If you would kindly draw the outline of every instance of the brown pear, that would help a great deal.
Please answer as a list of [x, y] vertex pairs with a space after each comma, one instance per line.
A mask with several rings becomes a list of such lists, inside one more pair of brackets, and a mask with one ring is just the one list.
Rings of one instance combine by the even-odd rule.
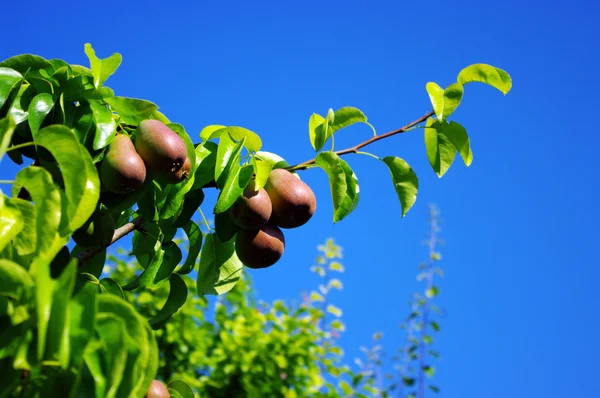
[[267, 223], [259, 229], [253, 230], [247, 230], [241, 229], [236, 236], [235, 248], [237, 256], [244, 265], [250, 268], [257, 269], [270, 267], [278, 261], [283, 254], [285, 246], [285, 239], [283, 233], [277, 226]]
[[313, 215], [316, 209], [316, 199], [314, 193], [308, 185], [290, 172], [284, 169], [274, 169], [270, 174], [266, 184], [265, 189], [271, 199], [272, 205], [272, 212], [271, 221], [278, 226], [282, 228], [296, 228], [303, 225], [308, 222]]
[[100, 167], [100, 178], [103, 185], [110, 192], [121, 194], [128, 193], [136, 190], [144, 183], [146, 176], [146, 167], [144, 162], [136, 151], [130, 138], [124, 134], [118, 134], [110, 144]]
[[268, 222], [272, 213], [272, 203], [264, 187], [256, 191], [254, 181], [252, 181], [245, 189], [243, 193], [236, 201], [228, 211], [233, 221], [239, 228], [246, 229], [258, 229]]
[[169, 393], [167, 388], [163, 383], [158, 380], [153, 380], [145, 396], [143, 397], [148, 398], [170, 398], [170, 393]]
[[182, 168], [187, 156], [187, 149], [185, 143], [182, 138], [165, 124], [158, 120], [147, 119], [140, 122], [137, 128], [135, 136], [135, 146], [136, 150], [144, 161], [148, 169], [153, 173], [159, 177], [168, 179]]

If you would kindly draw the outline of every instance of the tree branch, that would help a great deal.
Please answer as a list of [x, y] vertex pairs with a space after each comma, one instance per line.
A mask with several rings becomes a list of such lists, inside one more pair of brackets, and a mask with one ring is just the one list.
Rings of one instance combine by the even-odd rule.
[[[351, 153], [355, 153], [361, 149], [375, 142], [394, 135], [407, 132], [412, 127], [425, 121], [430, 117], [436, 113], [433, 111], [431, 111], [421, 117], [398, 129], [389, 132], [384, 134], [375, 136], [356, 145], [352, 147], [337, 151], [333, 152], [340, 156]], [[306, 161], [294, 166], [287, 167], [286, 169], [292, 171], [302, 170], [315, 163], [316, 158]]]
[[79, 261], [80, 265], [116, 242], [120, 239], [136, 229], [139, 230], [144, 221], [143, 216], [138, 216], [130, 222], [115, 230], [112, 240], [109, 244], [89, 248], [78, 254], [76, 257]]

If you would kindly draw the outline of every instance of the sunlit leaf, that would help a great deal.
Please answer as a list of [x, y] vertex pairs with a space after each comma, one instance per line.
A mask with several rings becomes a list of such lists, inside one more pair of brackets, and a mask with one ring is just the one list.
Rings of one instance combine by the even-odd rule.
[[46, 93], [42, 93], [33, 98], [29, 106], [28, 113], [29, 114], [28, 121], [32, 134], [35, 136], [47, 115], [49, 114], [52, 109], [54, 105], [54, 101], [51, 94]]
[[313, 113], [309, 120], [309, 136], [311, 144], [316, 151], [320, 150], [326, 142], [325, 137], [325, 133], [321, 126], [326, 119], [319, 115], [320, 114]]
[[149, 101], [135, 98], [131, 98], [119, 96], [115, 96], [110, 98], [106, 98], [105, 101], [110, 106], [112, 111], [118, 114], [121, 122], [131, 125], [136, 126], [142, 121], [150, 118], [158, 109], [157, 105]]
[[426, 91], [428, 92], [433, 108], [438, 119], [442, 119], [443, 115], [444, 105], [444, 91], [439, 85], [434, 82], [428, 82], [426, 85]]
[[218, 187], [223, 187], [227, 178], [227, 170], [230, 169], [231, 165], [235, 163], [239, 163], [239, 156], [245, 141], [244, 139], [236, 144], [227, 133], [220, 137], [220, 141], [218, 145], [214, 178]]
[[0, 63], [0, 109], [7, 100], [12, 90], [15, 85], [20, 82], [23, 77], [17, 70], [12, 69], [8, 67], [4, 67]]
[[189, 385], [185, 381], [181, 380], [173, 380], [166, 386], [171, 394], [174, 392], [178, 393], [181, 398], [194, 398], [195, 396], [193, 391]]
[[242, 193], [251, 180], [255, 168], [251, 165], [240, 166], [235, 160], [228, 171], [224, 186], [217, 200], [214, 210], [215, 214], [223, 213], [231, 207]]
[[11, 143], [12, 137], [15, 130], [16, 125], [14, 121], [11, 117], [8, 117], [0, 120], [0, 163]]
[[111, 111], [103, 104], [95, 100], [90, 100], [89, 102], [92, 112], [95, 128], [95, 133], [93, 141], [93, 150], [99, 150], [108, 146], [115, 137], [117, 124], [112, 115]]
[[388, 166], [397, 195], [401, 204], [402, 212], [402, 217], [404, 217], [416, 201], [418, 190], [418, 179], [415, 172], [406, 161], [398, 157], [388, 156], [381, 160]]
[[122, 61], [122, 57], [120, 53], [115, 53], [108, 57], [100, 60], [96, 55], [95, 52], [90, 43], [86, 43], [84, 46], [84, 50], [89, 59], [91, 71], [94, 79], [94, 84], [96, 88], [102, 86], [107, 79], [117, 70]]
[[75, 368], [79, 368], [83, 360], [83, 354], [88, 342], [93, 337], [95, 314], [96, 316], [96, 297], [97, 289], [93, 284], [87, 283], [73, 298], [69, 303], [69, 318], [70, 326], [69, 330], [70, 336], [70, 362]]
[[233, 288], [239, 279], [243, 269], [243, 265], [235, 252], [234, 241], [225, 242], [221, 242], [216, 234], [213, 233], [206, 236], [202, 249], [198, 271], [197, 282], [197, 288], [198, 294], [219, 295], [227, 292]]
[[176, 272], [179, 274], [187, 274], [192, 271], [194, 267], [202, 246], [203, 237], [200, 229], [194, 221], [190, 220], [183, 228], [188, 238], [189, 246], [187, 252], [187, 256], [185, 261], [181, 268]]
[[220, 125], [210, 125], [203, 128], [200, 134], [200, 137], [202, 141], [207, 141], [211, 139], [219, 138], [221, 134], [225, 131], [226, 131], [226, 126]]
[[60, 125], [52, 125], [42, 129], [33, 135], [34, 141], [48, 150], [55, 158], [61, 170], [64, 182], [66, 197], [68, 201], [67, 211], [70, 230], [74, 231], [85, 223], [95, 210], [99, 198], [100, 184], [97, 172], [90, 154], [79, 142], [72, 130]]
[[196, 146], [196, 159], [197, 167], [194, 176], [194, 184], [191, 190], [202, 188], [206, 184], [214, 180], [218, 146], [213, 142], [205, 142]]
[[250, 151], [256, 152], [260, 150], [262, 146], [262, 142], [258, 134], [245, 128], [237, 126], [228, 126], [227, 130], [231, 137], [238, 142], [244, 139], [244, 146]]
[[342, 315], [342, 310], [339, 308], [331, 304], [330, 303], [327, 307], [327, 311], [337, 317], [341, 317]]
[[456, 122], [452, 121], [453, 122], [440, 124], [438, 128], [451, 142], [458, 151], [464, 163], [467, 167], [471, 165], [473, 158], [470, 142], [466, 129], [463, 126]]
[[[20, 255], [23, 256], [34, 253], [36, 246], [36, 224], [37, 212], [35, 206], [30, 202], [17, 198], [12, 198], [8, 201], [19, 209], [20, 214], [19, 218], [23, 223], [23, 228], [15, 238], [14, 242], [15, 248]], [[0, 219], [1, 221], [6, 215], [1, 214], [4, 212], [0, 203]], [[0, 221], [0, 225], [4, 222]], [[0, 197], [0, 202], [3, 200]], [[0, 248], [3, 246], [0, 243]], [[0, 236], [2, 236], [1, 231]]]
[[452, 143], [444, 134], [440, 134], [437, 129], [439, 122], [429, 118], [426, 123], [424, 135], [426, 151], [429, 162], [436, 174], [441, 178], [447, 171], [454, 160], [456, 153], [456, 149]]
[[315, 164], [323, 169], [328, 175], [332, 197], [334, 210], [334, 215], [333, 219], [334, 223], [342, 220], [356, 208], [360, 197], [360, 193], [357, 178], [355, 174], [348, 164], [336, 154], [332, 152], [322, 152], [316, 157]]
[[23, 75], [29, 72], [36, 71], [43, 69], [53, 71], [53, 67], [51, 63], [47, 60], [40, 56], [32, 54], [22, 54], [11, 57], [5, 60], [0, 63], [0, 67], [9, 68], [13, 69]]
[[458, 83], [453, 83], [446, 88], [443, 93], [444, 101], [444, 105], [443, 112], [441, 120], [444, 121], [454, 112], [459, 105], [462, 99], [464, 91], [462, 84]]
[[487, 64], [473, 64], [461, 70], [458, 76], [458, 82], [464, 85], [471, 82], [480, 82], [485, 83], [499, 90], [505, 95], [511, 90], [512, 82], [510, 75], [506, 71]]

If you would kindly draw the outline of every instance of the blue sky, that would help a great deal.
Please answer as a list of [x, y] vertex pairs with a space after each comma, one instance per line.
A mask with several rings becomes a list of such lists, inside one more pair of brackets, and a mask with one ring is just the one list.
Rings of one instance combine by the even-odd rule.
[[[87, 65], [83, 44], [90, 41], [101, 58], [120, 51], [124, 58], [121, 69], [106, 82], [119, 95], [143, 98], [156, 102], [170, 119], [184, 125], [193, 138], [208, 124], [242, 125], [262, 135], [265, 149], [280, 154], [293, 164], [314, 157], [306, 128], [310, 114], [348, 105], [362, 109], [380, 134], [401, 126], [431, 109], [424, 85], [431, 80], [443, 86], [453, 83], [460, 68], [482, 61], [507, 70], [513, 78], [513, 90], [505, 97], [490, 86], [467, 85], [464, 98], [454, 117], [469, 131], [475, 160], [467, 170], [458, 160], [441, 180], [436, 177], [426, 159], [421, 130], [377, 143], [368, 149], [381, 156], [396, 155], [405, 158], [417, 172], [421, 186], [417, 203], [404, 220], [385, 166], [369, 158], [347, 157], [362, 184], [359, 208], [342, 222], [333, 226], [328, 181], [318, 168], [303, 173], [302, 178], [313, 187], [318, 199], [317, 213], [305, 227], [286, 232], [287, 247], [283, 260], [271, 269], [251, 273], [262, 299], [294, 298], [317, 281], [309, 271], [316, 254], [316, 246], [331, 236], [345, 249], [344, 291], [333, 299], [343, 309], [348, 330], [341, 341], [350, 359], [359, 354], [358, 346], [369, 342], [373, 331], [384, 331], [384, 348], [391, 352], [399, 346], [399, 323], [407, 311], [406, 300], [416, 287], [415, 270], [427, 254], [420, 242], [427, 229], [427, 203], [436, 202], [442, 211], [445, 272], [439, 302], [447, 311], [437, 345], [444, 358], [437, 365], [436, 381], [446, 398], [600, 396], [600, 385], [595, 381], [600, 323], [597, 318], [599, 262], [595, 253], [598, 219], [595, 209], [598, 165], [594, 160], [600, 141], [593, 121], [599, 105], [597, 71], [600, 67], [597, 51], [599, 5], [575, 0], [560, 6], [547, 2], [435, 2], [367, 1], [239, 2], [146, 2], [142, 5], [74, 2], [65, 7], [32, 1], [24, 8], [14, 1], [3, 5], [3, 32], [0, 59], [25, 52]], [[343, 148], [369, 137], [369, 127], [351, 127], [336, 138], [336, 148]], [[2, 163], [1, 176], [14, 175], [15, 169], [7, 158]], [[203, 207], [210, 213], [210, 200]]]

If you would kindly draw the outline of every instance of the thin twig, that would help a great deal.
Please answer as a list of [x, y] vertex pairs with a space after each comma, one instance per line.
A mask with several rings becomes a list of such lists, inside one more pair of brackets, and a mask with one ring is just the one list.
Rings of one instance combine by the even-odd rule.
[[82, 252], [75, 257], [79, 260], [80, 265], [87, 261], [106, 248], [110, 246], [126, 235], [133, 231], [137, 229], [139, 230], [144, 221], [143, 216], [138, 216], [130, 222], [115, 230], [112, 240], [107, 245], [103, 245], [89, 248]]
[[[339, 156], [342, 156], [351, 153], [355, 153], [361, 149], [375, 142], [394, 135], [407, 132], [411, 128], [418, 124], [422, 123], [435, 114], [434, 110], [430, 112], [406, 125], [406, 126], [400, 128], [381, 135], [375, 136], [356, 145], [352, 147], [334, 152]], [[315, 163], [316, 158], [312, 159], [301, 163], [300, 164], [288, 167], [285, 169], [292, 171], [302, 170]]]

